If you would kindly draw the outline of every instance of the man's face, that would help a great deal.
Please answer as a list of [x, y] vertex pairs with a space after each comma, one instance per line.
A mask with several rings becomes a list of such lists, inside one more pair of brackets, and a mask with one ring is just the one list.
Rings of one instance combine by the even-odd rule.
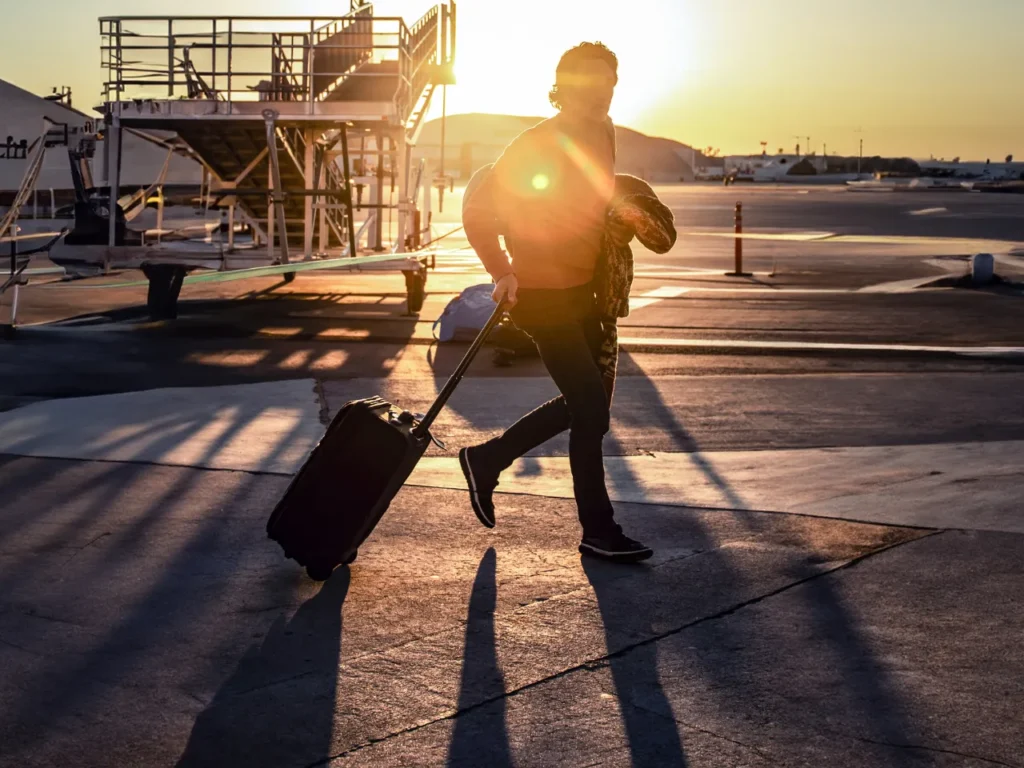
[[590, 59], [581, 63], [574, 72], [566, 73], [559, 78], [560, 89], [564, 89], [566, 105], [571, 109], [594, 119], [602, 119], [607, 118], [617, 81], [617, 75], [605, 61], [598, 59]]

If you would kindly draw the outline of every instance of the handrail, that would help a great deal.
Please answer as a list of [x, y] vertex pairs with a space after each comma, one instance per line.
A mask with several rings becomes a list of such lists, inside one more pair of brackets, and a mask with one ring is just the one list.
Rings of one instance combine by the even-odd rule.
[[[432, 65], [438, 57], [441, 24], [447, 28], [452, 17], [441, 5], [434, 5], [410, 26], [398, 16], [373, 16], [373, 3], [362, 3], [337, 16], [144, 16], [101, 16], [101, 62], [106, 76], [103, 86], [108, 104], [136, 98], [192, 98], [225, 100], [231, 113], [231, 102], [266, 101], [310, 102], [309, 113], [314, 114], [313, 102], [355, 97], [336, 92], [351, 78], [389, 78], [386, 96], [377, 85], [366, 89], [375, 92], [374, 100], [390, 100], [401, 117], [406, 120], [434, 74]], [[390, 68], [363, 67], [368, 62], [392, 62]]]

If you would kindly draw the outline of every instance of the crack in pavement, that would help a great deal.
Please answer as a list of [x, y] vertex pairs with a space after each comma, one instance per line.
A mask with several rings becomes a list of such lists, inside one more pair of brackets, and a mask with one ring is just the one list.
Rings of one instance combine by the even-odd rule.
[[0, 643], [6, 646], [23, 652], [38, 658], [47, 658], [50, 654], [39, 652], [9, 641], [2, 637], [0, 637]]
[[[386, 654], [422, 640], [429, 640], [453, 631], [465, 629], [467, 620], [460, 620], [434, 632], [411, 638], [403, 642], [385, 648], [365, 652], [346, 658], [341, 666], [342, 668], [355, 662], [374, 656], [384, 659]], [[578, 596], [593, 604], [594, 599], [586, 598], [585, 593], [593, 588], [588, 583], [566, 591], [547, 596], [542, 599], [534, 599], [525, 604], [520, 604], [507, 611], [501, 611], [498, 615], [504, 617], [524, 611], [554, 600], [568, 599]], [[662, 567], [706, 553], [712, 550], [698, 550], [676, 557], [670, 558], [651, 566], [651, 570]], [[564, 569], [561, 566], [526, 576], [513, 578], [497, 585], [496, 589], [505, 584], [518, 580], [531, 578], [532, 576]], [[614, 579], [616, 581], [631, 578], [631, 574], [626, 573]]]
[[97, 535], [91, 540], [84, 545], [75, 549], [75, 550], [61, 566], [61, 570], [65, 567], [80, 553], [91, 546], [104, 537], [111, 535], [111, 532], [107, 531]]
[[947, 754], [977, 760], [995, 765], [1003, 766], [1006, 768], [1021, 768], [1020, 764], [1007, 763], [996, 759], [963, 752], [924, 745], [906, 744], [900, 744], [870, 739], [869, 738], [846, 734], [855, 740], [886, 747], [897, 749], [915, 750]]
[[[492, 696], [464, 708], [407, 727], [353, 746], [335, 755], [328, 756], [308, 764], [302, 768], [317, 768], [335, 760], [344, 758], [384, 741], [412, 733], [437, 723], [446, 721], [487, 706], [497, 701], [517, 696], [545, 684], [568, 676], [581, 671], [588, 671], [609, 666], [612, 659], [622, 658], [636, 650], [656, 643], [679, 634], [691, 628], [728, 617], [747, 607], [757, 604], [814, 580], [854, 567], [871, 558], [907, 544], [921, 541], [944, 532], [940, 530], [927, 533], [920, 537], [894, 542], [856, 556], [834, 567], [814, 573], [771, 591], [741, 602], [729, 608], [695, 620], [628, 645], [614, 652], [588, 660], [501, 694]], [[1009, 768], [1021, 768], [1004, 764]]]

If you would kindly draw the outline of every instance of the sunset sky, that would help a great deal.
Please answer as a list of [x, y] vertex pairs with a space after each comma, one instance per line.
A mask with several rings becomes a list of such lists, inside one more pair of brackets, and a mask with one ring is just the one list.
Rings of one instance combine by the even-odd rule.
[[[771, 150], [810, 142], [819, 153], [825, 142], [830, 153], [856, 154], [858, 138], [864, 138], [866, 154], [1002, 159], [1009, 152], [1024, 160], [1024, 0], [617, 0], [464, 0], [459, 3], [458, 86], [449, 89], [448, 111], [550, 115], [546, 96], [560, 52], [581, 40], [602, 40], [620, 56], [620, 82], [611, 114], [619, 124], [727, 153], [754, 153], [763, 139]], [[100, 86], [98, 15], [156, 14], [201, 15], [215, 7], [218, 15], [290, 13], [328, 15], [347, 7], [347, 0], [295, 0], [288, 4], [266, 0], [176, 0], [172, 3], [149, 0], [51, 0], [47, 4], [19, 3], [5, 9], [4, 47], [0, 48], [0, 77], [40, 94], [61, 83], [73, 87], [76, 107], [87, 109], [97, 103]], [[430, 6], [429, 0], [379, 0], [376, 15], [402, 15], [411, 24]]]

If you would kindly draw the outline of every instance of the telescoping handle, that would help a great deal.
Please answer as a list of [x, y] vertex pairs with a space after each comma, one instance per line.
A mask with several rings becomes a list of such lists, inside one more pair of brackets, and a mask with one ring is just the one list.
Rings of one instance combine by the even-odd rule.
[[505, 310], [505, 302], [501, 302], [497, 306], [485, 325], [473, 342], [465, 355], [438, 395], [436, 399], [424, 417], [413, 431], [419, 438], [429, 437], [429, 429], [464, 376], [468, 368], [491, 332], [500, 321]]

